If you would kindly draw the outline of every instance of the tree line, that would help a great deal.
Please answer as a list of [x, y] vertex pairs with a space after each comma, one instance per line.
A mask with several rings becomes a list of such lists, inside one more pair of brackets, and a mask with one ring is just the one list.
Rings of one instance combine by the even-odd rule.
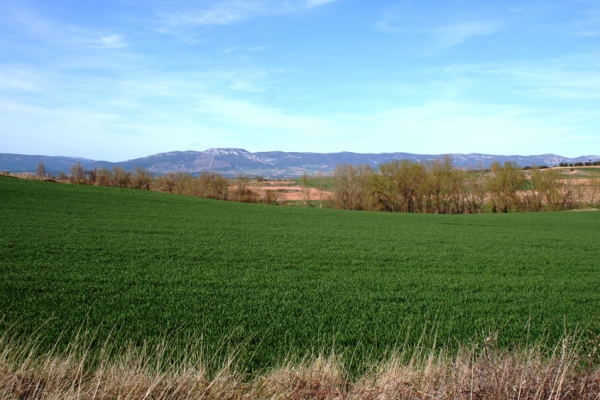
[[[132, 171], [128, 171], [121, 167], [115, 166], [111, 169], [99, 168], [86, 171], [80, 162], [72, 164], [69, 174], [60, 173], [56, 179], [62, 182], [69, 182], [75, 184], [122, 187], [146, 190], [151, 190], [213, 199], [255, 203], [277, 204], [277, 193], [266, 190], [259, 192], [250, 189], [251, 178], [241, 174], [233, 179], [227, 178], [218, 173], [210, 172], [203, 172], [195, 177], [188, 173], [172, 172], [154, 177], [153, 173], [138, 166]], [[49, 178], [44, 165], [41, 161], [36, 172], [39, 178]]]
[[563, 162], [559, 163], [559, 166], [562, 167], [573, 167], [592, 166], [600, 166], [600, 161], [596, 161], [592, 162], [593, 161], [590, 161], [586, 162], [581, 162], [569, 163]]
[[[303, 197], [301, 204], [308, 208], [317, 199], [319, 208], [328, 207], [341, 209], [417, 213], [458, 214], [523, 211], [529, 212], [570, 210], [596, 204], [600, 196], [600, 176], [594, 176], [582, 184], [574, 184], [573, 180], [564, 178], [558, 170], [545, 167], [533, 167], [519, 168], [513, 163], [493, 163], [489, 169], [482, 168], [467, 170], [454, 168], [452, 158], [446, 157], [425, 163], [406, 160], [395, 160], [378, 166], [342, 164], [337, 165], [329, 179], [331, 195], [326, 198], [322, 196], [324, 179], [321, 173], [312, 177], [305, 172], [299, 181]], [[270, 204], [278, 204], [277, 193], [269, 190], [251, 190], [250, 177], [241, 175], [231, 179], [214, 172], [204, 172], [197, 176], [180, 172], [173, 172], [155, 177], [152, 172], [139, 167], [130, 172], [117, 165], [111, 169], [100, 168], [86, 171], [79, 162], [71, 166], [69, 175], [62, 173], [58, 175], [59, 180], [79, 184], [124, 187], [173, 193], [220, 200]], [[313, 185], [321, 195], [318, 199], [311, 198], [310, 181], [317, 182]], [[48, 176], [41, 161], [37, 169], [37, 175], [42, 177]]]
[[600, 179], [596, 177], [589, 179], [588, 185], [575, 185], [572, 180], [561, 177], [559, 170], [533, 167], [526, 170], [519, 168], [513, 163], [507, 162], [502, 165], [495, 161], [489, 169], [464, 170], [453, 168], [450, 156], [442, 159], [424, 163], [405, 160], [397, 160], [379, 165], [377, 169], [364, 165], [355, 166], [348, 164], [338, 165], [333, 172], [333, 195], [331, 202], [333, 207], [343, 209], [419, 213], [453, 214], [518, 211], [550, 211], [569, 210], [596, 203], [600, 193]]

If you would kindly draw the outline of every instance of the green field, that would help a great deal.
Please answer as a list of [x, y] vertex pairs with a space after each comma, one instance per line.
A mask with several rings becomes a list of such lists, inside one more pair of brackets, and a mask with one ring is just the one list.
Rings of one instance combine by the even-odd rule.
[[[415, 345], [425, 326], [434, 327], [438, 341], [453, 346], [498, 330], [500, 345], [523, 341], [557, 340], [565, 330], [572, 332], [577, 326], [600, 334], [600, 212], [524, 213], [469, 215], [435, 215], [356, 212], [269, 206], [216, 201], [129, 189], [67, 185], [0, 177], [0, 330], [15, 324], [26, 334], [46, 323], [41, 338], [48, 347], [66, 330], [59, 344], [83, 326], [96, 330], [100, 339], [112, 331], [118, 342], [129, 340], [139, 343], [167, 335], [183, 342], [188, 335], [202, 336], [208, 352], [217, 352], [222, 343], [244, 344], [243, 366], [257, 370], [291, 357], [334, 347], [359, 365], [402, 344], [408, 336], [408, 346]], [[429, 327], [428, 340], [435, 336]]]

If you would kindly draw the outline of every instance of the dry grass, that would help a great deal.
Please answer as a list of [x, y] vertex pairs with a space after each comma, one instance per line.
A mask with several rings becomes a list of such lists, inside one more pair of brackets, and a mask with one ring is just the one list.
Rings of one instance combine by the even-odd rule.
[[592, 346], [589, 354], [583, 354], [580, 340], [575, 336], [567, 336], [549, 353], [540, 346], [517, 350], [504, 350], [496, 348], [492, 339], [479, 344], [463, 347], [457, 352], [450, 353], [444, 350], [424, 349], [395, 353], [374, 366], [360, 378], [350, 379], [341, 356], [333, 354], [308, 357], [296, 362], [288, 361], [278, 367], [257, 376], [243, 374], [236, 370], [235, 352], [209, 374], [204, 366], [216, 360], [205, 360], [199, 347], [191, 347], [180, 357], [173, 357], [166, 342], [153, 348], [130, 346], [121, 353], [109, 351], [108, 340], [92, 358], [88, 338], [75, 338], [70, 348], [42, 353], [38, 351], [35, 339], [23, 340], [5, 333], [0, 339], [0, 398], [8, 400], [52, 399], [61, 400], [81, 399], [90, 400], [162, 399], [167, 400], [202, 399], [495, 399], [600, 399], [600, 371], [596, 346]]

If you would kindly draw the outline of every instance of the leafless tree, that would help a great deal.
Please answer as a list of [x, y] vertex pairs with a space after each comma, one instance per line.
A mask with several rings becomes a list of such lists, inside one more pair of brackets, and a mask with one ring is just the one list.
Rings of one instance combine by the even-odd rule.
[[324, 177], [322, 171], [319, 170], [316, 176], [315, 177], [316, 188], [318, 191], [319, 208], [322, 209], [323, 207], [323, 199], [324, 181]]
[[426, 194], [431, 202], [431, 207], [434, 213], [445, 213], [446, 211], [447, 199], [445, 198], [449, 193], [451, 181], [452, 167], [452, 159], [448, 156], [444, 156], [443, 160], [433, 160], [428, 167], [427, 178], [424, 183], [424, 187], [427, 191]]
[[304, 207], [309, 207], [312, 199], [312, 194], [310, 184], [310, 178], [307, 172], [305, 171], [304, 171], [300, 179], [300, 185]]
[[[402, 203], [402, 211], [407, 212], [415, 212], [417, 200], [421, 187], [424, 184], [426, 176], [426, 171], [424, 165], [406, 160], [400, 160], [398, 168], [398, 173], [396, 177], [397, 181], [396, 183]], [[394, 160], [394, 165], [398, 160]]]
[[152, 172], [146, 170], [141, 167], [136, 167], [131, 177], [131, 183], [133, 187], [138, 189], [149, 190], [153, 179], [153, 175]]
[[224, 200], [228, 200], [228, 189], [230, 185], [229, 180], [225, 178], [221, 175], [217, 173], [207, 172], [203, 172], [198, 178], [200, 189], [203, 197], [214, 199]]
[[487, 193], [487, 189], [485, 177], [485, 170], [481, 164], [480, 164], [477, 170], [468, 171], [466, 175], [466, 188], [467, 192], [466, 196], [468, 211], [470, 213], [484, 213]]
[[84, 183], [85, 179], [85, 173], [82, 164], [78, 162], [71, 165], [70, 172], [71, 181], [74, 183], [79, 184]]
[[600, 175], [594, 175], [590, 180], [590, 205], [593, 206], [596, 204], [597, 200], [600, 195]]
[[38, 164], [36, 171], [36, 175], [40, 178], [42, 178], [46, 177], [47, 174], [44, 163], [41, 160]]
[[103, 168], [101, 168], [97, 170], [97, 175], [96, 184], [102, 186], [110, 186], [112, 185], [113, 177], [113, 172], [110, 170]]
[[333, 206], [337, 208], [352, 210], [373, 210], [376, 208], [377, 200], [373, 193], [373, 181], [375, 173], [371, 167], [367, 165], [354, 166], [349, 164], [338, 164], [333, 172], [333, 195], [331, 201]]
[[98, 171], [97, 169], [94, 169], [90, 170], [86, 170], [85, 172], [86, 178], [89, 184], [94, 185], [96, 184], [98, 177]]
[[518, 208], [520, 199], [517, 195], [520, 190], [524, 188], [525, 179], [522, 170], [516, 167], [515, 163], [506, 162], [503, 167], [497, 162], [493, 162], [491, 168], [491, 172], [487, 178], [487, 185], [492, 201], [494, 211], [507, 212], [512, 208]]
[[260, 196], [249, 188], [250, 183], [250, 179], [247, 175], [239, 174], [234, 181], [234, 196], [233, 200], [243, 202], [258, 202]]
[[131, 174], [121, 167], [117, 166], [113, 167], [112, 185], [114, 186], [121, 187], [125, 187], [129, 186], [130, 182]]
[[169, 173], [162, 175], [157, 178], [158, 189], [163, 192], [173, 193], [175, 185], [177, 181], [178, 177], [175, 173], [169, 172]]
[[396, 161], [394, 162], [381, 164], [379, 167], [379, 174], [373, 177], [373, 187], [375, 196], [377, 196], [383, 208], [392, 212], [398, 211], [400, 204], [400, 191], [399, 184], [400, 164]]

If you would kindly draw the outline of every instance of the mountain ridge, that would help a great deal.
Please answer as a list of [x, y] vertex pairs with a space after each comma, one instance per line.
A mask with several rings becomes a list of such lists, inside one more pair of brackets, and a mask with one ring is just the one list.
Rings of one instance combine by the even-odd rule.
[[210, 148], [203, 151], [170, 151], [118, 162], [110, 162], [77, 157], [14, 154], [8, 153], [0, 153], [0, 171], [17, 172], [34, 172], [39, 162], [43, 162], [47, 171], [53, 174], [68, 173], [73, 163], [80, 162], [85, 169], [121, 167], [127, 170], [132, 170], [138, 166], [158, 174], [177, 172], [196, 174], [203, 172], [218, 172], [226, 176], [241, 174], [252, 175], [260, 175], [266, 178], [297, 177], [304, 172], [313, 173], [320, 171], [325, 174], [329, 173], [339, 164], [368, 164], [375, 168], [380, 164], [398, 159], [405, 159], [416, 162], [427, 162], [447, 156], [452, 157], [455, 167], [468, 168], [489, 167], [493, 161], [504, 162], [513, 162], [522, 167], [534, 165], [543, 166], [554, 166], [563, 163], [591, 162], [600, 161], [600, 156], [590, 155], [575, 157], [565, 157], [549, 153], [545, 154], [524, 156], [520, 155], [498, 155], [479, 153], [418, 154], [401, 152], [379, 153], [364, 153], [344, 152], [330, 153], [273, 151], [261, 152], [252, 152], [238, 148]]

